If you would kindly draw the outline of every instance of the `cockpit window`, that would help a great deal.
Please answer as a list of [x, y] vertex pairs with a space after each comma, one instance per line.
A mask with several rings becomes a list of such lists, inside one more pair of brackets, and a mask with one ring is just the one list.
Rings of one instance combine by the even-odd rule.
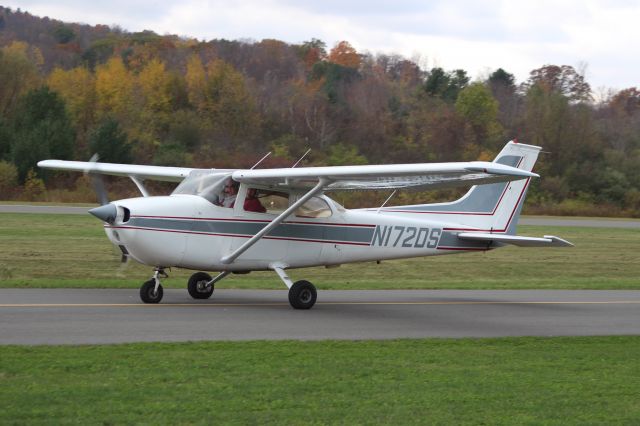
[[326, 201], [321, 198], [317, 197], [312, 197], [306, 202], [296, 210], [295, 214], [299, 217], [318, 218], [323, 218], [330, 217], [332, 213], [330, 208]]
[[204, 170], [194, 170], [177, 186], [172, 195], [178, 194], [197, 195], [202, 197], [214, 204], [218, 204], [223, 192], [224, 184], [230, 177], [231, 173], [216, 173]]

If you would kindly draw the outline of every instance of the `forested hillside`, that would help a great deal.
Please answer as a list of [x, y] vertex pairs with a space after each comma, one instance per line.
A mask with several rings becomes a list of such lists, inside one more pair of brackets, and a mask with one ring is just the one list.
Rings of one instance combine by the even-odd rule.
[[248, 167], [270, 150], [274, 153], [263, 166], [289, 166], [310, 147], [309, 165], [325, 165], [473, 160], [490, 160], [509, 138], [545, 147], [535, 171], [544, 176], [531, 189], [528, 212], [640, 215], [640, 91], [634, 87], [594, 97], [592, 89], [580, 71], [563, 64], [541, 64], [526, 81], [516, 82], [506, 65], [476, 82], [463, 69], [421, 68], [420, 64], [403, 57], [356, 51], [346, 40], [332, 47], [316, 39], [296, 44], [267, 39], [260, 41], [198, 40], [149, 32], [130, 33], [114, 27], [70, 24], [0, 7], [0, 199], [46, 197], [40, 179], [44, 179], [48, 189], [75, 188], [82, 193], [86, 180], [75, 183], [76, 176], [45, 174], [34, 166], [38, 160], [49, 158], [87, 160], [97, 151], [102, 161], [202, 167]]

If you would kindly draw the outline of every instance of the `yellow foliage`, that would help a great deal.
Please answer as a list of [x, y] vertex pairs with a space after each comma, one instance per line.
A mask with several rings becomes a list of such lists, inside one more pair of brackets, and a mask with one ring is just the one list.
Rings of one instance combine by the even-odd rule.
[[86, 67], [77, 67], [70, 70], [65, 70], [58, 68], [53, 70], [48, 79], [48, 85], [63, 98], [76, 128], [88, 129], [92, 121], [96, 101], [95, 84], [95, 79], [92, 73]]
[[158, 59], [153, 59], [143, 67], [138, 76], [138, 83], [141, 89], [147, 108], [154, 112], [169, 112], [170, 110], [172, 97], [169, 91], [170, 77], [165, 68], [165, 64]]
[[257, 123], [258, 119], [255, 109], [255, 102], [246, 87], [244, 76], [230, 64], [222, 60], [218, 59], [207, 63], [207, 78], [205, 96], [206, 111], [216, 126], [237, 135], [246, 132]]
[[113, 113], [119, 116], [126, 116], [130, 109], [131, 103], [133, 96], [133, 78], [120, 57], [113, 57], [104, 64], [97, 67], [95, 72], [96, 76], [96, 87], [97, 109], [101, 114]]
[[42, 179], [38, 178], [36, 174], [33, 169], [30, 169], [27, 174], [26, 179], [24, 185], [24, 197], [31, 201], [39, 200], [46, 192], [46, 188], [44, 183]]
[[206, 75], [204, 67], [199, 57], [194, 54], [189, 59], [187, 63], [187, 67], [185, 79], [187, 84], [188, 98], [190, 103], [199, 110], [203, 110], [205, 107], [205, 99]]
[[10, 45], [0, 48], [0, 113], [3, 113], [13, 106], [19, 97], [31, 89], [37, 87], [40, 81], [37, 69], [42, 63], [42, 55], [38, 49], [23, 42], [13, 42]]

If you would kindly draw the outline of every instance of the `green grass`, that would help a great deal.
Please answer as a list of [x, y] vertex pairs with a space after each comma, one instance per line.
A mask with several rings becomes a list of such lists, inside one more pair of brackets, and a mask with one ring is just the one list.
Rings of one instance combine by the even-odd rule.
[[167, 424], [267, 423], [288, 424], [330, 423], [351, 424], [636, 424], [640, 418], [640, 369], [636, 355], [640, 350], [640, 337], [589, 337], [585, 338], [533, 338], [319, 342], [223, 342], [164, 344], [135, 344], [99, 346], [0, 347], [0, 424], [7, 424], [126, 424], [130, 423]]
[[[484, 253], [473, 253], [382, 262], [350, 265], [332, 269], [318, 268], [290, 271], [294, 279], [308, 279], [322, 289], [439, 289], [496, 289], [551, 288], [574, 289], [632, 289], [640, 287], [640, 230], [622, 229], [519, 226], [519, 233], [525, 235], [555, 234], [574, 242], [577, 247], [556, 249], [531, 249], [508, 247]], [[108, 241], [99, 223], [89, 216], [36, 214], [0, 214], [0, 287], [25, 287], [136, 288], [151, 275], [151, 268], [132, 262], [125, 268], [121, 267], [119, 250]], [[273, 272], [255, 272], [248, 275], [230, 276], [218, 284], [224, 288], [284, 288]], [[174, 269], [163, 283], [167, 287], [183, 288], [192, 271]]]

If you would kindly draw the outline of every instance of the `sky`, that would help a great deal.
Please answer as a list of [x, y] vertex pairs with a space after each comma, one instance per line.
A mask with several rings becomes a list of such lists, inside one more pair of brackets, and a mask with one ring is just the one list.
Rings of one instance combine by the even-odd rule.
[[276, 39], [291, 43], [299, 43], [316, 38], [324, 41], [329, 49], [342, 40], [347, 40], [360, 52], [398, 54], [416, 61], [424, 68], [438, 66], [448, 70], [463, 68], [474, 78], [485, 78], [493, 71], [500, 67], [515, 75], [518, 82], [526, 81], [530, 71], [547, 64], [570, 65], [583, 72], [595, 93], [640, 86], [640, 0], [386, 0], [349, 1], [345, 0], [303, 1], [285, 0], [107, 0], [91, 2], [86, 0], [0, 0], [3, 6], [68, 22], [117, 25], [128, 31], [151, 30], [159, 34], [174, 34], [205, 40], [217, 38], [251, 40]]

